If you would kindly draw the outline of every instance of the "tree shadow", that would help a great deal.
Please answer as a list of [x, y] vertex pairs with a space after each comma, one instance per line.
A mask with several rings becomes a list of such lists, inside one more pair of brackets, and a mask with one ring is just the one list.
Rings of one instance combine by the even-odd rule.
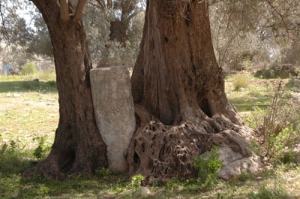
[[57, 90], [56, 81], [45, 81], [47, 82], [40, 81], [36, 80], [38, 81], [10, 81], [0, 82], [0, 92], [4, 93], [7, 92], [27, 92], [31, 91], [42, 92], [57, 92]]

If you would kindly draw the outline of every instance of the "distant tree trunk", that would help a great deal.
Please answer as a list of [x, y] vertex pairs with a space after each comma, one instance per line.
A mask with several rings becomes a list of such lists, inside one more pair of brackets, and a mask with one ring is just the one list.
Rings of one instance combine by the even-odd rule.
[[[59, 113], [60, 115], [58, 127], [56, 131], [54, 144], [48, 157], [36, 166], [26, 171], [25, 176], [29, 177], [41, 173], [47, 176], [58, 179], [62, 179], [66, 176], [75, 175], [81, 173], [91, 173], [98, 167], [103, 166], [107, 166], [106, 151], [106, 146], [102, 139], [96, 124], [93, 107], [90, 84], [89, 72], [92, 67], [86, 39], [86, 35], [81, 20], [77, 21], [69, 20], [65, 21], [60, 19], [60, 7], [56, 0], [32, 0], [42, 14], [49, 30], [53, 47], [59, 99]], [[69, 10], [73, 11], [73, 6], [69, 3]]]
[[138, 58], [132, 76], [132, 90], [135, 106], [138, 127], [127, 154], [130, 175], [141, 173], [149, 181], [165, 181], [177, 176], [191, 176], [195, 174], [192, 165], [195, 157], [210, 149], [212, 145], [227, 146], [245, 156], [248, 154], [246, 135], [252, 131], [247, 128], [227, 99], [224, 90], [224, 80], [221, 69], [217, 64], [214, 53], [211, 36], [207, 1], [200, 1], [148, 0], [142, 41]]

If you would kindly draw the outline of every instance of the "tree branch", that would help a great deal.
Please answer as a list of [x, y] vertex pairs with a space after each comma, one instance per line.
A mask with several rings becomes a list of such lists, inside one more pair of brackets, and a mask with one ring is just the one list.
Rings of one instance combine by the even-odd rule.
[[99, 5], [101, 9], [104, 9], [105, 8], [105, 4], [104, 0], [96, 0], [96, 1]]
[[290, 37], [287, 24], [285, 19], [284, 15], [279, 12], [276, 8], [277, 7], [273, 6], [273, 5], [269, 0], [267, 1], [266, 1], [271, 8], [278, 14], [281, 19], [281, 20], [283, 23], [286, 30], [286, 32], [289, 39]]
[[76, 22], [81, 20], [83, 13], [83, 11], [87, 2], [87, 0], [79, 0], [76, 8], [75, 14], [73, 20], [74, 21]]
[[60, 0], [60, 19], [63, 21], [68, 21], [70, 19], [69, 14], [68, 4], [68, 0]]

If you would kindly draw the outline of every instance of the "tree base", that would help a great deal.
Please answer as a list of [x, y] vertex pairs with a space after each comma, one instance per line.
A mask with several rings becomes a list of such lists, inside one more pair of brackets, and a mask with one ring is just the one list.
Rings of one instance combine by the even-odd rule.
[[[237, 172], [245, 171], [247, 168], [239, 170], [243, 165], [251, 164], [253, 158], [247, 158], [250, 154], [248, 147], [248, 139], [252, 132], [251, 129], [245, 126], [239, 126], [234, 124], [222, 116], [202, 119], [200, 124], [188, 121], [184, 121], [179, 125], [164, 125], [159, 120], [148, 114], [146, 110], [136, 105], [136, 114], [139, 127], [135, 134], [128, 151], [127, 161], [129, 165], [129, 175], [142, 174], [145, 178], [147, 183], [157, 182], [163, 183], [176, 177], [195, 177], [198, 173], [193, 167], [194, 159], [212, 148], [213, 145], [217, 145], [223, 149], [228, 148], [236, 154], [239, 154], [238, 158], [220, 158], [223, 162], [223, 167], [220, 173], [220, 177], [224, 179], [228, 179], [233, 176], [236, 172], [231, 171], [231, 165]], [[259, 168], [259, 158], [257, 159], [257, 167], [250, 169], [253, 172]]]

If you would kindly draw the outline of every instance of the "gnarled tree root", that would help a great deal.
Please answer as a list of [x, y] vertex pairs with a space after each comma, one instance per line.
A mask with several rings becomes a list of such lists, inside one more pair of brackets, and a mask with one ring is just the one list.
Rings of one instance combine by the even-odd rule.
[[[199, 125], [186, 121], [176, 126], [164, 125], [159, 120], [154, 118], [149, 115], [145, 114], [145, 110], [140, 107], [136, 107], [136, 112], [140, 126], [136, 132], [128, 150], [127, 159], [129, 166], [129, 175], [142, 174], [145, 178], [147, 183], [158, 182], [163, 183], [175, 177], [195, 177], [197, 174], [193, 167], [194, 159], [210, 149], [214, 145], [229, 148], [236, 153], [240, 154], [240, 160], [244, 158], [246, 162], [249, 155], [248, 142], [244, 133], [246, 128], [240, 127], [228, 122], [220, 117], [206, 119]], [[226, 162], [227, 170], [231, 162]], [[226, 175], [228, 178], [232, 176], [231, 174]], [[232, 159], [232, 162], [239, 160]]]

